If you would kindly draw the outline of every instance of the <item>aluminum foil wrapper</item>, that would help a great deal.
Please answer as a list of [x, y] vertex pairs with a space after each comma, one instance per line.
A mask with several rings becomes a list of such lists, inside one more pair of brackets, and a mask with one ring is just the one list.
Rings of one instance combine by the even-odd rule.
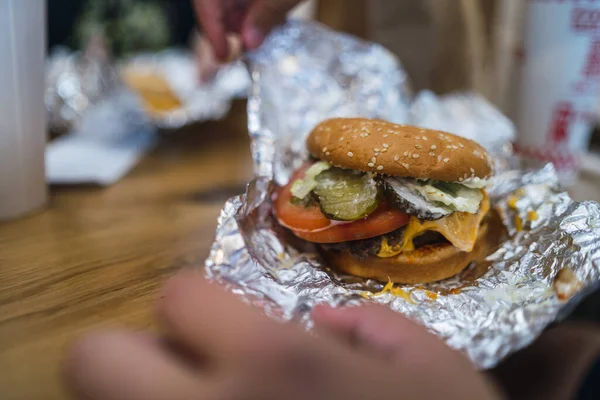
[[102, 44], [91, 43], [84, 53], [72, 52], [65, 48], [54, 49], [47, 62], [46, 74], [45, 102], [48, 113], [48, 123], [51, 131], [64, 132], [79, 128], [80, 124], [88, 110], [96, 104], [111, 95], [120, 85], [118, 74], [116, 70], [109, 60]]
[[155, 54], [145, 54], [139, 55], [129, 60], [120, 68], [136, 69], [143, 73], [155, 73], [164, 78], [181, 102], [181, 107], [152, 117], [157, 127], [165, 129], [175, 129], [192, 123], [220, 119], [224, 117], [230, 109], [232, 100], [236, 98], [246, 98], [251, 82], [246, 66], [240, 61], [227, 64], [221, 67], [213, 78], [209, 81], [201, 83], [196, 59], [190, 51], [172, 49]]
[[152, 73], [164, 78], [182, 106], [163, 113], [146, 115], [156, 128], [175, 129], [192, 123], [223, 118], [229, 110], [233, 99], [246, 96], [250, 86], [250, 79], [245, 65], [241, 62], [233, 63], [222, 67], [210, 82], [200, 84], [195, 59], [191, 53], [181, 50], [169, 50], [156, 54], [142, 54], [118, 64], [111, 61], [106, 53], [102, 43], [99, 39], [96, 44], [93, 40], [83, 53], [75, 53], [63, 48], [56, 49], [48, 59], [46, 71], [46, 85], [45, 100], [48, 113], [49, 126], [53, 131], [62, 132], [79, 129], [82, 121], [88, 112], [99, 104], [115, 104], [114, 110], [117, 114], [124, 101], [138, 110], [144, 110], [142, 102], [136, 100], [135, 105], [127, 98], [139, 97], [125, 86], [120, 78], [122, 68], [136, 69], [143, 73]]
[[[261, 50], [250, 58], [253, 86], [248, 110], [256, 177], [248, 186], [246, 193], [227, 202], [219, 218], [216, 238], [206, 265], [207, 276], [227, 287], [274, 318], [299, 322], [307, 328], [312, 326], [310, 311], [317, 303], [344, 306], [378, 302], [419, 322], [444, 339], [451, 347], [461, 350], [480, 368], [491, 368], [507, 355], [531, 343], [551, 323], [562, 317], [586, 294], [595, 288], [600, 279], [600, 205], [592, 202], [577, 203], [560, 189], [552, 166], [527, 165], [513, 155], [507, 143], [514, 135], [514, 128], [510, 122], [480, 97], [463, 93], [439, 98], [428, 92], [411, 99], [406, 76], [397, 60], [382, 47], [330, 31], [313, 23], [290, 23], [273, 34]], [[360, 115], [447, 129], [477, 139], [495, 155], [497, 174], [489, 189], [490, 196], [507, 230], [506, 238], [495, 253], [451, 279], [426, 285], [396, 285], [393, 291], [383, 291], [384, 284], [339, 274], [329, 269], [307, 243], [296, 239], [272, 218], [271, 193], [276, 184], [285, 183], [296, 166], [305, 159], [304, 138], [315, 124], [325, 118], [339, 115]]]

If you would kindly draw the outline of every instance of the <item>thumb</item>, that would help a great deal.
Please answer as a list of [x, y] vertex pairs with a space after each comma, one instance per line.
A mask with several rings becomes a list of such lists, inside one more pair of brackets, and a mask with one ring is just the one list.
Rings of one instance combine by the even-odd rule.
[[347, 341], [355, 345], [372, 347], [378, 349], [392, 350], [397, 351], [404, 343], [412, 341], [415, 336], [420, 338], [432, 336], [424, 327], [415, 323], [399, 313], [378, 305], [367, 305], [369, 306], [342, 308], [335, 308], [327, 306], [316, 306], [311, 314], [317, 327], [321, 330]]
[[326, 306], [315, 306], [312, 316], [317, 328], [336, 339], [353, 338], [355, 343], [362, 347], [363, 351], [381, 356], [384, 360], [401, 367], [405, 367], [406, 378], [418, 382], [429, 377], [437, 376], [436, 384], [442, 387], [461, 389], [467, 387], [478, 388], [479, 394], [487, 393], [486, 397], [482, 396], [460, 398], [489, 398], [489, 394], [496, 391], [495, 385], [480, 375], [469, 360], [462, 354], [450, 348], [438, 337], [429, 332], [426, 328], [412, 321], [401, 314], [381, 305], [368, 305], [363, 307], [341, 308], [333, 308]]
[[461, 363], [469, 365], [461, 354], [451, 349], [438, 337], [428, 331], [425, 327], [390, 309], [379, 305], [368, 305], [363, 307], [335, 308], [327, 306], [316, 306], [312, 312], [312, 316], [316, 326], [320, 331], [347, 342], [356, 347], [372, 352], [377, 352], [386, 359], [398, 362], [405, 360], [417, 360], [421, 363], [436, 362], [443, 360], [457, 360]]
[[260, 46], [269, 32], [276, 26], [284, 22], [287, 14], [294, 6], [301, 2], [301, 0], [255, 0], [251, 6], [243, 23], [242, 32], [242, 38], [244, 46], [248, 49], [253, 50]]

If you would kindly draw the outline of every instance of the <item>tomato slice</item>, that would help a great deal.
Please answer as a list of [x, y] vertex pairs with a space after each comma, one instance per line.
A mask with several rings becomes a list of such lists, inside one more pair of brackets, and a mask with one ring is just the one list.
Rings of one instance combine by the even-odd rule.
[[410, 216], [390, 206], [384, 202], [372, 213], [364, 219], [350, 222], [331, 221], [323, 214], [318, 206], [305, 207], [291, 203], [292, 195], [290, 191], [292, 183], [295, 179], [303, 177], [306, 170], [311, 164], [306, 164], [296, 172], [288, 184], [280, 190], [274, 204], [276, 216], [280, 224], [290, 229], [297, 236], [305, 240], [318, 243], [332, 243], [364, 239], [381, 235], [395, 230], [409, 223]]
[[398, 210], [392, 208], [386, 204], [382, 204], [378, 209], [367, 217], [347, 224], [333, 225], [328, 229], [311, 232], [296, 231], [292, 230], [295, 235], [305, 240], [318, 243], [335, 243], [348, 241], [365, 239], [385, 234], [395, 230], [405, 225], [409, 222], [410, 216]]
[[288, 184], [277, 193], [277, 197], [274, 203], [275, 212], [280, 224], [292, 230], [298, 230], [313, 231], [329, 227], [333, 223], [321, 211], [318, 206], [312, 206], [307, 208], [299, 205], [296, 205], [291, 202], [292, 196], [291, 189], [293, 182], [297, 179], [304, 177], [304, 173], [313, 163], [307, 163], [294, 173]]

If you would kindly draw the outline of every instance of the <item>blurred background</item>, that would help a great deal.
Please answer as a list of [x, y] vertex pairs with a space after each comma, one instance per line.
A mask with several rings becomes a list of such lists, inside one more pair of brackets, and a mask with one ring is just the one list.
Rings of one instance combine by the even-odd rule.
[[[509, 117], [515, 120], [519, 94], [519, 67], [524, 59], [527, 5], [519, 0], [488, 0], [428, 1], [408, 0], [396, 1], [374, 0], [310, 0], [293, 12], [291, 17], [315, 19], [336, 30], [345, 32], [380, 43], [398, 56], [407, 72], [414, 92], [427, 88], [438, 94], [472, 90], [483, 95]], [[197, 77], [211, 77], [217, 67], [205, 42], [199, 39], [193, 9], [189, 0], [84, 0], [80, 1], [48, 0], [48, 50], [50, 54], [57, 49], [65, 46], [74, 51], [85, 51], [102, 39], [102, 45], [112, 61], [130, 60], [141, 54], [151, 54], [175, 48], [190, 51], [196, 55]], [[155, 67], [152, 73], [148, 73], [148, 68], [138, 68], [136, 72], [126, 68], [120, 73], [126, 83], [138, 91], [146, 102], [146, 109], [165, 120], [165, 112], [181, 107], [189, 97], [180, 87], [200, 86], [207, 82], [191, 81], [191, 73], [177, 83], [170, 74], [177, 74], [181, 69], [171, 69], [162, 77]], [[585, 142], [595, 149], [600, 148], [600, 135], [591, 133], [596, 124], [599, 108], [596, 104]], [[187, 119], [224, 118], [225, 110], [207, 116]], [[587, 170], [594, 170], [599, 164], [586, 162]], [[244, 91], [245, 82], [239, 84], [237, 95]], [[161, 125], [176, 126], [185, 124], [181, 122]], [[590, 193], [588, 186], [582, 189], [586, 194]]]

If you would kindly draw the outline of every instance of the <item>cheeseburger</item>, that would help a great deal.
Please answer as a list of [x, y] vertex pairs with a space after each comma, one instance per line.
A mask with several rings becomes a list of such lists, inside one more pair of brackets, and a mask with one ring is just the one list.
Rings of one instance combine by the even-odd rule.
[[307, 147], [313, 159], [298, 170], [287, 185], [277, 192], [273, 210], [279, 222], [300, 238], [318, 245], [323, 256], [329, 264], [345, 273], [361, 277], [401, 283], [426, 283], [450, 277], [461, 271], [473, 261], [482, 259], [493, 251], [490, 245], [495, 235], [488, 227], [489, 200], [484, 187], [492, 172], [490, 157], [482, 147], [474, 142], [445, 132], [361, 118], [340, 118], [326, 121], [317, 126], [307, 138]]

